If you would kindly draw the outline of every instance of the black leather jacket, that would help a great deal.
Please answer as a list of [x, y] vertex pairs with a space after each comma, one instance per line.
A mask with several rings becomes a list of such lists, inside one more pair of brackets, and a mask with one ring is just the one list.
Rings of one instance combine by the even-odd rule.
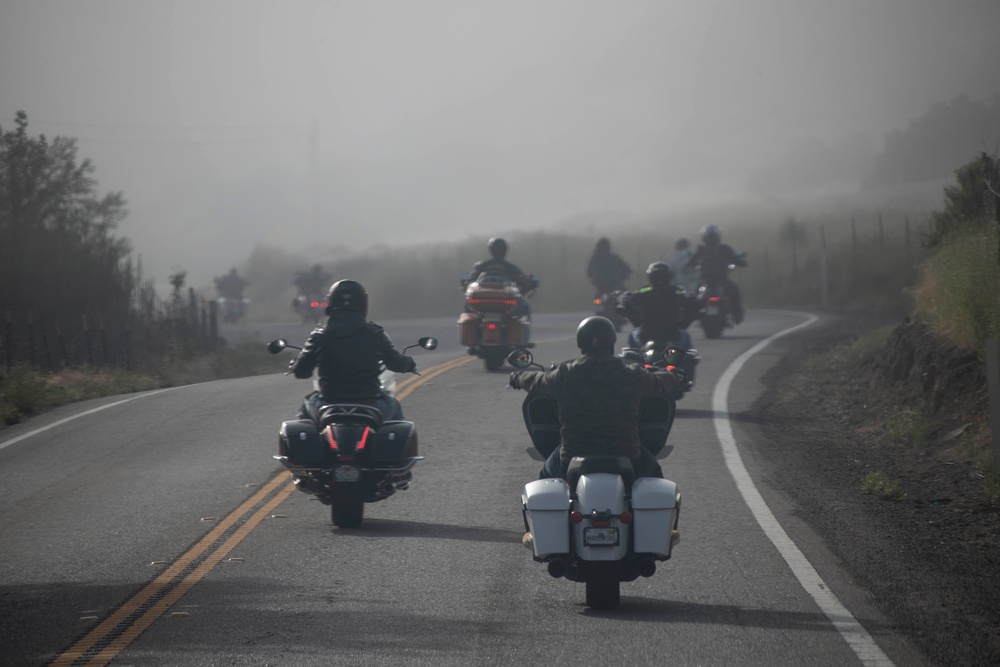
[[314, 330], [290, 368], [296, 378], [307, 379], [317, 370], [319, 389], [322, 396], [333, 401], [346, 401], [378, 398], [381, 394], [379, 379], [383, 363], [390, 371], [407, 372], [417, 367], [413, 358], [400, 354], [395, 348], [382, 327], [365, 319], [361, 313], [342, 311], [333, 313], [325, 325]]

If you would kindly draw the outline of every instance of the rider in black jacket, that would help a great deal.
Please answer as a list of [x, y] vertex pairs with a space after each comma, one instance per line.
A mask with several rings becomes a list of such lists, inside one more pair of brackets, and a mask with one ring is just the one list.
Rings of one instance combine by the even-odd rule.
[[296, 378], [307, 379], [317, 370], [319, 391], [307, 395], [299, 418], [315, 418], [317, 407], [323, 403], [354, 403], [372, 405], [380, 409], [387, 420], [403, 419], [401, 406], [397, 400], [382, 391], [379, 380], [383, 365], [388, 369], [397, 372], [409, 372], [416, 369], [414, 358], [398, 353], [382, 327], [366, 319], [368, 307], [368, 295], [363, 286], [354, 280], [341, 280], [332, 285], [327, 295], [326, 313], [329, 317], [326, 325], [315, 329], [308, 338], [302, 350], [289, 367]]

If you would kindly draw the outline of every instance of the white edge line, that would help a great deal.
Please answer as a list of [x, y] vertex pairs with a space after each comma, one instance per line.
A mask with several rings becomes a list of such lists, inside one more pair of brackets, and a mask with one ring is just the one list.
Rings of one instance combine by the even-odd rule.
[[793, 314], [805, 317], [806, 321], [774, 334], [758, 343], [734, 360], [720, 378], [714, 389], [712, 401], [714, 424], [727, 466], [744, 500], [760, 526], [784, 559], [797, 579], [859, 658], [863, 665], [890, 667], [894, 664], [873, 639], [834, 594], [781, 526], [763, 499], [748, 472], [739, 453], [728, 415], [728, 394], [733, 380], [749, 358], [779, 338], [815, 323], [819, 318], [813, 314], [781, 311], [784, 314]]
[[0, 444], [0, 450], [51, 429], [85, 416], [89, 415], [142, 398], [159, 394], [181, 388], [189, 384], [176, 387], [172, 387], [146, 392], [70, 416], [34, 430], [28, 432], [1, 443]]

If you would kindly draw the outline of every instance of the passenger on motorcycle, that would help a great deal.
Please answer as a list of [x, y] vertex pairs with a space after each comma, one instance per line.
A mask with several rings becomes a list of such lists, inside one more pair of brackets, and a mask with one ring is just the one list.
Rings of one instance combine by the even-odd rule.
[[316, 419], [319, 406], [325, 403], [357, 403], [377, 407], [388, 421], [403, 419], [402, 409], [398, 400], [382, 391], [379, 380], [383, 365], [390, 370], [397, 372], [410, 372], [416, 369], [415, 359], [398, 352], [382, 327], [366, 319], [368, 307], [368, 294], [361, 284], [353, 280], [340, 280], [332, 285], [327, 293], [325, 314], [329, 316], [327, 323], [312, 332], [289, 368], [296, 378], [307, 379], [317, 372], [319, 390], [306, 396], [298, 417]]
[[701, 231], [703, 244], [699, 245], [693, 256], [687, 262], [686, 267], [693, 267], [700, 266], [701, 277], [702, 281], [711, 284], [721, 284], [732, 300], [735, 323], [739, 324], [745, 318], [739, 286], [728, 278], [730, 264], [746, 268], [747, 264], [744, 254], [737, 254], [731, 246], [721, 243], [721, 231], [717, 225], [710, 224], [704, 226]]
[[[525, 273], [518, 267], [505, 259], [509, 244], [502, 238], [497, 237], [489, 239], [488, 248], [491, 257], [476, 263], [465, 283], [475, 282], [482, 275], [489, 273], [499, 274], [517, 285], [523, 295], [537, 287], [537, 281]], [[513, 309], [513, 314], [526, 316], [530, 320], [531, 311], [526, 299], [522, 298], [517, 306]]]
[[611, 252], [611, 244], [608, 238], [600, 238], [596, 244], [592, 255], [588, 262], [587, 269], [587, 276], [595, 286], [597, 295], [601, 296], [608, 293], [626, 289], [624, 284], [632, 272], [631, 267], [615, 253]]
[[654, 456], [640, 444], [639, 433], [640, 406], [643, 397], [669, 394], [681, 385], [681, 380], [671, 372], [651, 371], [615, 356], [616, 332], [613, 323], [605, 317], [593, 316], [582, 320], [577, 331], [577, 344], [583, 356], [578, 359], [560, 364], [550, 371], [515, 371], [510, 375], [511, 388], [540, 392], [555, 399], [559, 416], [561, 443], [547, 459], [540, 473], [540, 478], [565, 477], [570, 459], [585, 455], [626, 456], [631, 459], [637, 477], [662, 477], [662, 471]]
[[697, 299], [673, 283], [673, 272], [669, 264], [660, 261], [651, 263], [646, 272], [650, 285], [633, 292], [625, 292], [619, 296], [617, 311], [628, 318], [637, 327], [628, 335], [629, 347], [640, 348], [649, 341], [669, 341], [686, 350], [692, 347], [691, 338], [686, 328], [700, 316], [701, 304]]

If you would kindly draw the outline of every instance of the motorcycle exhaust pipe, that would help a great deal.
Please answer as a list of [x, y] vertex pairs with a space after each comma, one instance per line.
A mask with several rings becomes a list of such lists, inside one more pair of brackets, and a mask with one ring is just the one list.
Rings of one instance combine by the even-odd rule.
[[652, 577], [656, 570], [656, 563], [654, 559], [647, 557], [639, 559], [638, 564], [638, 572], [641, 577]]
[[293, 477], [293, 483], [298, 490], [302, 492], [312, 494], [308, 479], [303, 477]]
[[548, 573], [554, 578], [560, 578], [566, 575], [567, 569], [567, 564], [565, 560], [561, 558], [555, 558], [549, 561], [548, 560], [547, 569]]
[[381, 482], [378, 486], [379, 491], [387, 497], [388, 497], [394, 494], [396, 490], [396, 485], [392, 482], [387, 480]]

